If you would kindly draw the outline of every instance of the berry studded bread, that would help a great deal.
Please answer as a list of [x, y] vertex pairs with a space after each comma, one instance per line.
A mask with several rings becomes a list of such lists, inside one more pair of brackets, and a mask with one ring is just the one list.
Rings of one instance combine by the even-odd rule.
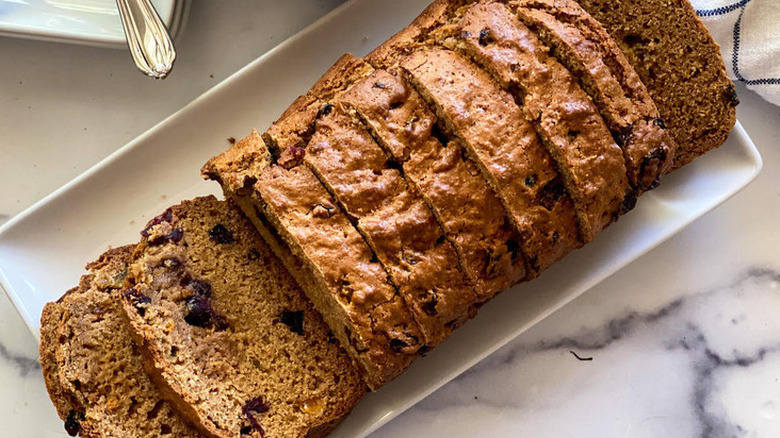
[[121, 438], [160, 437], [195, 438], [203, 436], [187, 425], [168, 402], [163, 401], [160, 392], [144, 372], [141, 356], [136, 351], [122, 315], [119, 298], [123, 281], [134, 245], [110, 250], [87, 267], [92, 273], [83, 277], [79, 287], [70, 291], [58, 301], [45, 306], [41, 322], [41, 359], [46, 385], [69, 434], [92, 438]]
[[399, 74], [383, 70], [377, 70], [340, 96], [341, 102], [353, 109], [379, 143], [395, 162], [401, 165], [407, 180], [416, 190], [430, 207], [458, 253], [463, 266], [471, 282], [475, 284], [481, 299], [487, 298], [526, 278], [525, 261], [518, 247], [521, 239], [507, 218], [503, 207], [473, 162], [465, 157], [459, 144], [446, 138], [437, 124], [437, 118], [420, 96]]
[[286, 169], [267, 161], [258, 173], [248, 174], [246, 162], [267, 147], [258, 133], [254, 131], [228, 151], [210, 160], [202, 170], [205, 177], [220, 181], [227, 196], [235, 200], [292, 273], [361, 370], [369, 387], [376, 389], [396, 377], [410, 365], [423, 345], [420, 331], [404, 301], [390, 284], [386, 274], [363, 239], [312, 172], [303, 166]]
[[203, 197], [174, 206], [148, 224], [131, 263], [121, 301], [132, 334], [149, 364], [150, 371], [176, 408], [203, 432], [215, 437], [286, 437], [323, 436], [344, 418], [363, 394], [365, 385], [347, 355], [331, 335], [329, 329], [291, 277], [241, 212], [227, 202], [211, 197]]

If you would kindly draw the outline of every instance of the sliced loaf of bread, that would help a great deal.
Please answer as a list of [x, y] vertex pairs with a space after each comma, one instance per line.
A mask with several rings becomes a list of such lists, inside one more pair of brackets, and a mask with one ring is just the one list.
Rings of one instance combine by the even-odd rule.
[[472, 306], [479, 301], [474, 289], [460, 269], [458, 258], [453, 246], [447, 241], [434, 216], [418, 194], [412, 191], [402, 173], [377, 144], [367, 131], [337, 100], [315, 120], [312, 138], [302, 151], [303, 161], [314, 172], [354, 223], [357, 230], [363, 235], [411, 310], [428, 346], [433, 347], [448, 337], [453, 330], [473, 315]]
[[328, 327], [247, 219], [233, 206], [212, 196], [184, 202], [172, 207], [149, 223], [131, 262], [121, 302], [132, 335], [149, 364], [149, 371], [178, 410], [203, 432], [215, 437], [312, 437], [325, 435], [346, 416], [364, 393], [365, 385], [349, 357], [332, 336]]
[[[555, 59], [548, 55], [549, 49], [501, 3], [478, 3], [467, 11], [462, 22], [462, 38], [470, 55], [522, 104], [522, 112], [539, 134], [540, 139], [554, 160], [577, 210], [581, 233], [585, 242], [590, 242], [609, 224], [634, 205], [635, 195], [629, 185], [623, 153], [612, 137], [591, 99], [582, 89], [573, 75]], [[499, 92], [488, 89], [491, 82], [471, 66], [472, 73], [461, 80], [454, 68], [446, 70], [448, 85], [462, 87], [469, 81], [479, 81], [488, 96]], [[436, 55], [458, 63], [458, 69], [469, 68], [469, 64], [452, 52], [436, 51]], [[433, 74], [442, 74], [422, 67], [417, 70], [429, 77]]]

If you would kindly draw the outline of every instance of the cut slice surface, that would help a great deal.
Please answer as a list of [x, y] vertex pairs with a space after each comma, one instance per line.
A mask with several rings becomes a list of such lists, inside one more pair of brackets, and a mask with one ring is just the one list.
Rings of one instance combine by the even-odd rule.
[[364, 383], [347, 355], [330, 335], [330, 330], [290, 276], [250, 224], [234, 206], [213, 197], [204, 197], [173, 206], [150, 223], [130, 265], [128, 283], [133, 286], [122, 293], [122, 306], [134, 337], [153, 366], [151, 370], [177, 408], [201, 429], [216, 437], [302, 437], [330, 430], [347, 414], [364, 393]]
[[403, 60], [402, 65], [409, 79], [447, 125], [449, 131], [459, 139], [479, 165], [483, 174], [499, 196], [523, 238], [522, 249], [533, 270], [541, 271], [579, 245], [575, 209], [563, 186], [549, 153], [539, 141], [536, 133], [510, 95], [499, 87], [488, 74], [456, 52], [435, 48], [416, 52]]
[[577, 76], [584, 89], [593, 99], [617, 142], [623, 149], [630, 180], [638, 194], [657, 186], [661, 175], [668, 172], [674, 159], [676, 144], [666, 130], [656, 107], [635, 71], [617, 45], [602, 26], [591, 16], [572, 0], [524, 0], [510, 3], [512, 9], [521, 20], [541, 37], [545, 44], [553, 48], [553, 52], [557, 59]]
[[414, 186], [434, 213], [458, 252], [463, 265], [471, 280], [477, 287], [481, 299], [485, 299], [525, 278], [526, 270], [524, 258], [517, 249], [521, 239], [507, 220], [505, 210], [474, 164], [463, 155], [459, 144], [448, 142], [437, 130], [436, 117], [418, 93], [412, 89], [400, 75], [384, 70], [379, 70], [358, 83], [340, 97], [341, 101], [353, 109], [372, 132], [377, 141], [394, 160], [402, 165], [407, 181]]
[[502, 4], [480, 2], [467, 12], [460, 24], [466, 51], [496, 79], [505, 90], [511, 90], [538, 132], [540, 138], [555, 161], [570, 194], [574, 200], [583, 237], [586, 243], [592, 241], [598, 233], [621, 214], [634, 206], [635, 196], [629, 184], [622, 150], [617, 146], [589, 96], [582, 89], [569, 71], [548, 54], [548, 48]]
[[197, 438], [203, 436], [187, 425], [169, 403], [163, 400], [161, 393], [145, 373], [141, 356], [136, 351], [122, 315], [119, 297], [121, 288], [134, 245], [110, 250], [87, 267], [92, 273], [83, 277], [78, 289], [70, 291], [59, 302], [46, 304], [42, 327], [42, 360], [45, 372], [49, 374], [46, 381], [59, 412], [69, 434], [92, 438], [187, 437]]

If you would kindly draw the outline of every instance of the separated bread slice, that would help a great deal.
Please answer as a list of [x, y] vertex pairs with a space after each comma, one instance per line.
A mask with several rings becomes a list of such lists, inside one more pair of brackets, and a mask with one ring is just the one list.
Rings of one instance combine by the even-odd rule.
[[645, 85], [659, 110], [668, 130], [678, 145], [672, 169], [678, 168], [710, 150], [723, 144], [735, 123], [738, 100], [733, 84], [728, 78], [718, 45], [697, 16], [690, 2], [667, 0], [620, 1], [610, 0], [576, 0], [580, 5], [604, 27], [619, 45]]
[[288, 170], [270, 163], [270, 155], [259, 134], [254, 131], [220, 156], [212, 158], [203, 168], [203, 176], [220, 181], [227, 196], [235, 200], [292, 273], [361, 370], [369, 387], [376, 389], [396, 377], [410, 365], [423, 345], [422, 336], [404, 301], [390, 284], [386, 274], [363, 239], [315, 176], [304, 165]]
[[[664, 124], [644, 85], [615, 42], [597, 21], [572, 0], [523, 0], [509, 3], [515, 14], [551, 48], [555, 57], [577, 77], [584, 90], [592, 97], [614, 137], [623, 150], [630, 181], [638, 195], [659, 185], [661, 175], [668, 172], [674, 159], [676, 144], [664, 128]], [[473, 30], [480, 25], [473, 22]]]
[[459, 326], [473, 314], [473, 305], [479, 301], [474, 289], [460, 270], [457, 255], [451, 243], [447, 241], [435, 218], [420, 196], [413, 192], [395, 163], [389, 162], [387, 156], [362, 125], [349, 114], [336, 99], [314, 122], [314, 134], [303, 152], [303, 160], [330, 192], [364, 237], [388, 273], [414, 315], [428, 346], [435, 346], [449, 336], [454, 328]]
[[460, 145], [445, 138], [437, 126], [437, 118], [417, 92], [396, 72], [377, 70], [340, 96], [340, 100], [354, 111], [371, 131], [374, 138], [393, 159], [402, 166], [406, 179], [424, 199], [453, 243], [469, 279], [476, 285], [482, 301], [526, 278], [525, 260], [518, 250], [521, 239], [507, 219], [505, 210], [473, 162], [467, 159], [462, 152]]
[[144, 371], [142, 358], [136, 350], [123, 318], [119, 300], [121, 288], [134, 245], [111, 249], [86, 267], [92, 273], [83, 277], [78, 288], [70, 291], [55, 303], [49, 303], [44, 307], [41, 331], [41, 361], [47, 388], [69, 435], [93, 438], [188, 437], [194, 438], [203, 436], [185, 423], [169, 403], [163, 400], [161, 393]]
[[149, 223], [130, 265], [127, 283], [130, 287], [122, 292], [122, 309], [128, 320], [131, 333], [151, 365], [150, 370], [176, 407], [204, 432], [216, 437], [290, 437], [321, 436], [334, 428], [351, 410], [364, 393], [365, 385], [347, 355], [332, 337], [328, 327], [247, 219], [229, 203], [210, 196], [180, 203]]
[[580, 226], [585, 242], [591, 242], [598, 233], [620, 215], [634, 206], [635, 195], [629, 184], [622, 150], [615, 142], [590, 98], [582, 89], [569, 71], [548, 54], [549, 50], [504, 4], [480, 2], [467, 11], [460, 23], [462, 41], [466, 51], [521, 103], [525, 114], [532, 122], [545, 146], [555, 161], [577, 208]]
[[460, 54], [444, 49], [432, 48], [416, 52], [403, 59], [401, 64], [409, 80], [436, 111], [451, 133], [458, 138], [479, 165], [483, 175], [496, 191], [524, 239], [521, 247], [532, 268], [541, 271], [579, 245], [575, 211], [549, 153], [540, 142], [535, 131], [509, 93], [501, 89], [490, 76]]

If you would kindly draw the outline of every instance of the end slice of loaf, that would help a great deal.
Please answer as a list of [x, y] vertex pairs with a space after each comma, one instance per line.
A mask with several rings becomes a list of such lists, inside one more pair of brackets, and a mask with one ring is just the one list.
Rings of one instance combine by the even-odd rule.
[[331, 335], [328, 327], [250, 223], [233, 205], [210, 196], [180, 203], [154, 219], [142, 233], [143, 238], [129, 267], [127, 283], [131, 287], [122, 292], [122, 309], [129, 322], [130, 331], [150, 365], [150, 370], [178, 410], [203, 431], [214, 437], [290, 437], [319, 436], [333, 429], [363, 395], [365, 385], [347, 355]]
[[210, 160], [202, 170], [204, 177], [221, 181], [224, 192], [238, 204], [297, 280], [361, 370], [369, 387], [377, 389], [403, 372], [417, 356], [423, 346], [421, 333], [404, 301], [390, 283], [386, 273], [375, 259], [369, 247], [316, 177], [304, 165], [288, 170], [266, 161], [258, 173], [248, 172], [241, 154], [253, 157], [257, 154], [270, 156], [259, 134], [254, 131], [228, 151]]
[[146, 438], [165, 436], [180, 438], [198, 438], [203, 436], [187, 425], [170, 404], [163, 400], [161, 393], [145, 373], [141, 357], [136, 350], [123, 318], [119, 300], [121, 288], [134, 245], [111, 249], [86, 267], [92, 273], [81, 278], [79, 287], [70, 291], [56, 303], [47, 303], [43, 312], [41, 334], [41, 361], [48, 390], [69, 435], [93, 438]]

